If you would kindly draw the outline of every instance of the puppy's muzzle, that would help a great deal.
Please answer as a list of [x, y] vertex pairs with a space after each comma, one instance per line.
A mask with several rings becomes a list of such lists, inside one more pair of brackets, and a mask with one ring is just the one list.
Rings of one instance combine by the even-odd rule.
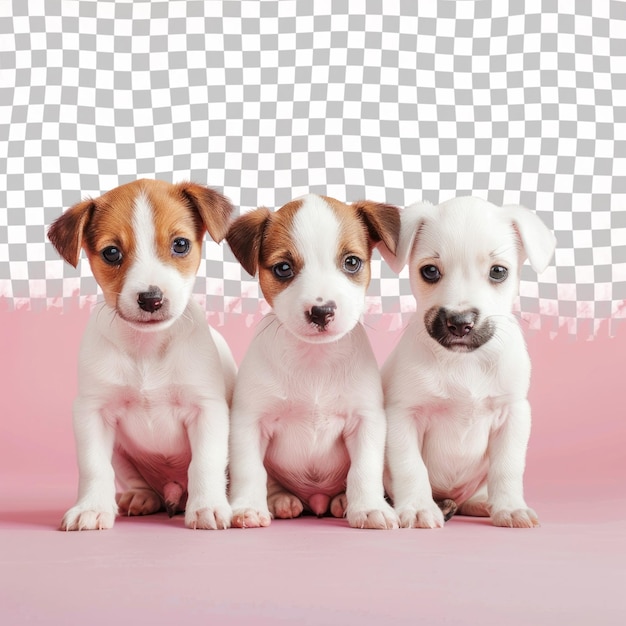
[[312, 306], [310, 310], [306, 311], [305, 314], [308, 322], [316, 326], [321, 333], [335, 316], [336, 304], [334, 301], [329, 301], [320, 306], [316, 305]]
[[471, 351], [483, 345], [493, 336], [495, 329], [494, 325], [487, 319], [481, 323], [479, 319], [480, 315], [477, 309], [469, 309], [460, 311], [448, 309], [444, 307], [433, 307], [426, 312], [424, 319], [425, 326], [430, 336], [447, 349], [464, 352]]
[[148, 291], [138, 293], [137, 303], [142, 310], [151, 313], [158, 311], [163, 305], [163, 292], [158, 287], [150, 286]]

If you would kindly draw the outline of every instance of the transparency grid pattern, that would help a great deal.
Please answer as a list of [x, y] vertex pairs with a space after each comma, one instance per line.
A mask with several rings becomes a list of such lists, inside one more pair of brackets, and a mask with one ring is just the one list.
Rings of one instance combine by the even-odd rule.
[[[603, 319], [625, 317], [626, 289], [626, 2], [604, 0], [560, 2], [556, 0], [415, 2], [411, 0], [323, 1], [110, 1], [0, 0], [0, 294], [13, 306], [66, 305], [71, 299], [94, 300], [99, 292], [84, 258], [76, 271], [62, 262], [46, 238], [46, 227], [70, 205], [138, 177], [193, 180], [222, 190], [242, 212], [263, 204], [273, 209], [306, 192], [317, 192], [350, 201], [365, 198], [403, 205], [422, 199], [438, 202], [456, 195], [475, 194], [496, 203], [520, 203], [536, 210], [558, 236], [555, 263], [540, 277], [524, 266], [519, 304], [522, 316], [554, 329], [565, 324], [570, 332], [594, 332]], [[255, 316], [264, 309], [257, 283], [242, 270], [225, 244], [208, 243], [195, 290], [212, 313], [241, 312]], [[368, 300], [369, 313], [408, 313], [414, 309], [406, 272], [396, 277], [376, 254]]]

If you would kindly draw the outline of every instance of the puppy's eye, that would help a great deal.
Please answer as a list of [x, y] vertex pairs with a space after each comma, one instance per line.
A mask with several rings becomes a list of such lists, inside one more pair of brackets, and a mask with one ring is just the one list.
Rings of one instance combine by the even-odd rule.
[[122, 251], [118, 247], [114, 246], [108, 246], [101, 251], [101, 256], [106, 263], [112, 266], [116, 266], [120, 265], [123, 257]]
[[421, 277], [427, 282], [431, 283], [435, 283], [441, 278], [441, 274], [439, 270], [436, 266], [432, 265], [426, 265], [420, 269]]
[[356, 274], [362, 267], [362, 260], [358, 257], [354, 255], [349, 255], [344, 259], [343, 264], [343, 270], [350, 274]]
[[492, 281], [496, 282], [500, 282], [504, 281], [507, 277], [508, 273], [508, 269], [499, 265], [495, 265], [491, 267], [489, 276]]
[[276, 264], [271, 268], [274, 275], [277, 279], [282, 280], [288, 280], [294, 276], [294, 272], [290, 263], [286, 262], [281, 262]]
[[185, 238], [176, 238], [173, 242], [171, 247], [172, 253], [176, 256], [185, 256], [190, 252], [191, 244], [189, 240]]

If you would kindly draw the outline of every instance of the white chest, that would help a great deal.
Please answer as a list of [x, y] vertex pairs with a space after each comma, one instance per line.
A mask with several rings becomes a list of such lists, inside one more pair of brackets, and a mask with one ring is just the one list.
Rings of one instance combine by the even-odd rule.
[[422, 432], [422, 455], [429, 472], [429, 477], [435, 494], [441, 497], [449, 497], [461, 501], [473, 493], [485, 478], [488, 468], [488, 452], [490, 436], [501, 424], [506, 415], [505, 406], [491, 399], [478, 400], [452, 401], [435, 403], [423, 408], [417, 418]]

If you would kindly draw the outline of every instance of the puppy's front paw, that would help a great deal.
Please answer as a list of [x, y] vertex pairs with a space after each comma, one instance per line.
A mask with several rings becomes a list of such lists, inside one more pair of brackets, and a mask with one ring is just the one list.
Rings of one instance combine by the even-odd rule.
[[404, 508], [398, 512], [401, 528], [442, 528], [444, 525], [444, 514], [437, 504], [433, 502], [432, 504], [423, 508]]
[[534, 510], [527, 508], [521, 508], [512, 510], [507, 509], [503, 509], [493, 512], [491, 516], [492, 522], [495, 526], [514, 528], [532, 528], [540, 525], [537, 515]]
[[233, 527], [242, 528], [256, 528], [269, 526], [271, 522], [271, 516], [269, 510], [263, 511], [250, 508], [244, 508], [233, 511], [232, 524]]
[[93, 508], [81, 505], [76, 505], [67, 511], [64, 516], [61, 525], [61, 529], [66, 531], [95, 530], [100, 530], [109, 529], [113, 527], [116, 514], [116, 508], [112, 507], [107, 510], [93, 507]]
[[223, 503], [216, 506], [187, 506], [185, 512], [185, 525], [189, 528], [194, 529], [221, 530], [229, 528], [231, 524], [232, 511], [230, 507], [227, 503]]
[[351, 511], [349, 507], [346, 515], [349, 525], [354, 528], [369, 529], [397, 529], [399, 525], [399, 521], [397, 516], [393, 509], [385, 503], [379, 509]]
[[134, 489], [122, 493], [119, 497], [118, 503], [120, 514], [131, 516], [147, 515], [155, 513], [161, 509], [162, 505], [160, 497], [151, 489]]
[[270, 513], [274, 518], [287, 519], [298, 517], [303, 512], [303, 505], [300, 499], [288, 492], [284, 491], [281, 491], [268, 497], [268, 508]]

